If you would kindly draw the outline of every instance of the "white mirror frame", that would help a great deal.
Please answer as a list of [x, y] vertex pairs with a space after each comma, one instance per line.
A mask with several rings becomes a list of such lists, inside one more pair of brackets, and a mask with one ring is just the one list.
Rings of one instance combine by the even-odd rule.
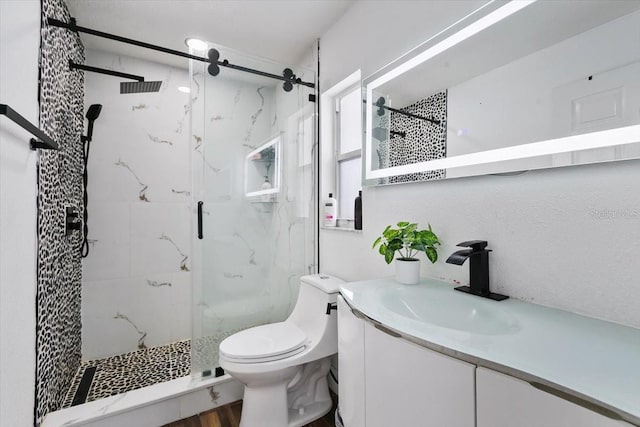
[[[245, 197], [251, 197], [278, 193], [280, 190], [281, 162], [281, 142], [282, 136], [278, 135], [249, 153], [247, 155], [245, 159]], [[273, 146], [275, 151], [274, 170], [274, 177], [272, 185], [272, 188], [263, 190], [254, 191], [250, 191], [249, 186], [248, 166], [254, 156], [259, 153], [272, 146]]]
[[[635, 143], [640, 142], [640, 125], [636, 125], [519, 145], [440, 159], [381, 169], [373, 169], [371, 155], [373, 143], [372, 138], [374, 99], [373, 92], [380, 86], [436, 56], [534, 3], [541, 0], [513, 0], [505, 5], [485, 15], [459, 31], [447, 37], [371, 82], [365, 88], [366, 99], [365, 142], [365, 181], [419, 172], [485, 164], [568, 152]], [[492, 1], [432, 38], [431, 41], [452, 27], [494, 2]]]

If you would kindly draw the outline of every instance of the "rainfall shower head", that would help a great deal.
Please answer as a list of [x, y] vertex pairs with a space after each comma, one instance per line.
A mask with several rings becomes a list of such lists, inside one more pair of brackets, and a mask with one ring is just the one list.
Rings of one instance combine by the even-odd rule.
[[163, 81], [135, 81], [133, 82], [120, 82], [120, 94], [140, 93], [155, 92], [159, 92]]

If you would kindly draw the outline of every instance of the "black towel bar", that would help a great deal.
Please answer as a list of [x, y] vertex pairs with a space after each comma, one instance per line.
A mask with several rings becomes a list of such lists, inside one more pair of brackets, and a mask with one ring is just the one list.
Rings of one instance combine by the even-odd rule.
[[41, 130], [26, 119], [6, 104], [0, 104], [0, 115], [4, 115], [37, 138], [30, 138], [30, 146], [32, 150], [40, 148], [43, 149], [59, 149], [58, 144]]

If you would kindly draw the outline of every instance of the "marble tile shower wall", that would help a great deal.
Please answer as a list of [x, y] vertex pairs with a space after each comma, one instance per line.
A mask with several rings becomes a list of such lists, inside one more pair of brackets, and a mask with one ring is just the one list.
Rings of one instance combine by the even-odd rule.
[[95, 124], [88, 165], [89, 256], [83, 260], [82, 331], [82, 355], [85, 360], [109, 356], [189, 338], [191, 313], [190, 286], [191, 263], [190, 254], [190, 163], [188, 130], [189, 95], [176, 89], [181, 86], [189, 86], [188, 71], [159, 64], [97, 51], [87, 51], [87, 64], [144, 76], [148, 80], [163, 80], [160, 93], [119, 95], [119, 78], [87, 73], [85, 104], [103, 104], [102, 112]]

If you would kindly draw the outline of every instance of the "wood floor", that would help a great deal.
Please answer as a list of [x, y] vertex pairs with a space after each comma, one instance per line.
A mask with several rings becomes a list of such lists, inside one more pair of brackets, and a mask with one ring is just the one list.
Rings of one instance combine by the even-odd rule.
[[[163, 427], [239, 427], [242, 404], [242, 400], [237, 401], [197, 415], [178, 421], [168, 424]], [[334, 405], [331, 411], [323, 417], [303, 427], [335, 427], [334, 421], [335, 403], [334, 397]]]

